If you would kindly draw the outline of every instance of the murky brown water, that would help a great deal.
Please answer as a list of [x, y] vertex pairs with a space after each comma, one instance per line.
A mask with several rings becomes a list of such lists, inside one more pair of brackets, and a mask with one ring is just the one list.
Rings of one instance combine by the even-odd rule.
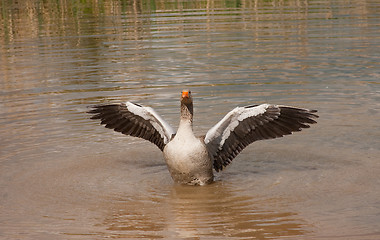
[[[380, 113], [380, 2], [374, 0], [304, 1], [79, 1], [0, 1], [0, 239], [71, 239], [136, 238], [157, 239], [380, 239], [380, 225]], [[242, 152], [227, 169], [217, 176], [217, 182], [204, 187], [177, 186], [173, 183], [158, 149], [152, 144], [113, 132], [88, 119], [86, 112], [88, 105], [129, 100], [153, 107], [173, 125], [177, 127], [179, 91], [185, 86], [192, 89], [195, 100], [195, 131], [202, 135], [227, 112], [237, 105], [268, 102], [319, 109], [319, 123], [301, 133], [281, 139], [254, 143]]]

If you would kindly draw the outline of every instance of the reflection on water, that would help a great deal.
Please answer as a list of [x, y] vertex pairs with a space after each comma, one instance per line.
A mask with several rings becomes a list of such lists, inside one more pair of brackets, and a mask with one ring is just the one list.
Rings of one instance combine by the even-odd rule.
[[[257, 199], [234, 192], [233, 186], [229, 186], [221, 182], [216, 183], [200, 188], [176, 185], [172, 186], [168, 191], [158, 197], [156, 192], [151, 192], [148, 198], [140, 199], [136, 198], [118, 199], [111, 211], [111, 216], [106, 219], [105, 224], [109, 226], [108, 230], [113, 231], [114, 236], [121, 238], [145, 237], [150, 238], [194, 238], [219, 239], [224, 237], [269, 239], [287, 236], [299, 236], [304, 234], [303, 226], [304, 222], [295, 213], [284, 210], [280, 207], [282, 199]], [[140, 207], [143, 201], [143, 208]]]
[[[286, 1], [162, 1], [42, 1], [0, 1], [0, 238], [8, 239], [127, 238], [201, 238], [274, 239], [290, 237], [298, 239], [311, 238], [378, 239], [380, 185], [379, 140], [379, 69], [380, 5], [377, 0], [301, 1], [294, 0]], [[200, 189], [174, 185], [158, 150], [146, 142], [109, 131], [89, 120], [86, 112], [89, 105], [107, 102], [133, 101], [154, 107], [173, 127], [178, 124], [178, 95], [184, 86], [193, 90], [195, 102], [195, 132], [201, 135], [236, 105], [270, 102], [318, 109], [321, 117], [313, 128], [283, 139], [256, 143], [244, 150], [225, 171], [217, 176], [218, 182]]]

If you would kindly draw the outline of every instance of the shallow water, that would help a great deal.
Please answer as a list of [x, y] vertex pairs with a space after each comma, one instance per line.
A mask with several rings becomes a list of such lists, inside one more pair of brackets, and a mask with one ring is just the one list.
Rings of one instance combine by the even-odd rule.
[[[380, 69], [380, 4], [376, 1], [341, 1], [121, 1], [87, 2], [25, 1], [21, 3], [6, 0], [0, 3], [0, 238], [5, 239], [99, 239], [106, 238], [227, 239], [380, 239], [380, 149], [379, 131], [380, 91], [379, 85]], [[175, 128], [178, 124], [178, 97], [182, 88], [191, 88], [195, 99], [195, 133], [202, 135], [235, 106], [266, 102], [318, 109], [320, 117], [317, 124], [300, 133], [280, 139], [258, 142], [246, 148], [225, 171], [219, 174], [215, 183], [202, 187], [179, 186], [172, 182], [159, 150], [148, 142], [115, 133], [90, 120], [86, 113], [89, 105], [112, 102], [132, 101], [153, 107]]]

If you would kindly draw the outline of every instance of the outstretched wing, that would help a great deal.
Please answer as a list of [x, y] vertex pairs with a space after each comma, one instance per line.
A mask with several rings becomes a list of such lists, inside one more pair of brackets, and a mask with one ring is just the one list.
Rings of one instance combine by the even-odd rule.
[[171, 139], [175, 133], [171, 126], [160, 117], [152, 108], [142, 106], [131, 102], [127, 102], [123, 104], [97, 105], [92, 107], [94, 108], [87, 113], [94, 114], [90, 119], [100, 119], [102, 124], [104, 124], [106, 128], [115, 129], [113, 130], [128, 135], [143, 138], [157, 145], [162, 151], [164, 147]]
[[247, 146], [254, 141], [266, 139], [270, 139], [284, 136], [296, 131], [301, 131], [302, 128], [309, 128], [309, 124], [317, 123], [313, 119], [319, 117], [314, 113], [318, 111], [286, 106], [282, 106], [266, 104], [254, 105], [243, 107], [237, 107], [231, 111], [219, 122], [207, 132], [204, 140], [210, 155], [213, 161], [215, 171], [220, 171], [226, 166]]

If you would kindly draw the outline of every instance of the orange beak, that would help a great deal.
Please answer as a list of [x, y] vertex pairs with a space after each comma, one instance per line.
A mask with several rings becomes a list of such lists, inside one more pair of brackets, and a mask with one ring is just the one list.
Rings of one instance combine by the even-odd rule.
[[182, 98], [189, 98], [189, 91], [182, 91]]

